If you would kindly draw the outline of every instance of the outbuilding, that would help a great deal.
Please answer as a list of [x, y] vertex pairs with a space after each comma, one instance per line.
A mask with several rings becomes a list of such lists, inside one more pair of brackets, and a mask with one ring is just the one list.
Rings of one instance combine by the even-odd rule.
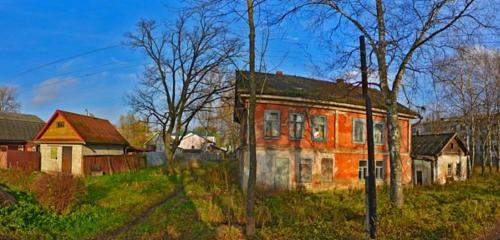
[[36, 137], [34, 141], [40, 144], [41, 160], [41, 171], [48, 172], [58, 172], [69, 173], [75, 175], [83, 175], [83, 156], [112, 155], [124, 155], [129, 144], [126, 140], [108, 120], [98, 118], [59, 110], [57, 110]]
[[415, 185], [429, 185], [433, 183], [444, 184], [448, 182], [466, 180], [467, 154], [468, 153], [467, 148], [457, 135], [456, 133], [445, 133], [443, 134], [414, 135], [412, 139], [413, 181]]

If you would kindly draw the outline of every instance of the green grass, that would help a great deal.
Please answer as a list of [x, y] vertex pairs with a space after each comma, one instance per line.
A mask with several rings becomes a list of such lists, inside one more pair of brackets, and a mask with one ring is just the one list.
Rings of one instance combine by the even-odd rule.
[[[88, 192], [73, 211], [66, 215], [58, 215], [39, 206], [26, 188], [41, 173], [20, 176], [8, 171], [0, 171], [0, 184], [7, 185], [19, 201], [19, 205], [0, 209], [0, 235], [12, 235], [19, 238], [63, 239], [90, 238], [108, 230], [121, 226], [153, 203], [172, 192], [178, 183], [185, 183], [186, 187], [181, 194], [157, 209], [145, 220], [119, 237], [123, 239], [159, 239], [167, 237], [173, 239], [241, 239], [245, 222], [245, 198], [237, 183], [235, 164], [209, 164], [191, 173], [183, 172], [184, 177], [174, 178], [165, 177], [159, 168], [145, 169], [134, 173], [82, 178]], [[388, 188], [378, 188], [378, 234], [380, 239], [471, 239], [487, 230], [496, 221], [500, 220], [500, 175], [482, 177], [478, 176], [472, 179], [443, 186], [434, 186], [405, 189], [405, 206], [401, 209], [390, 207]], [[257, 235], [261, 239], [364, 239], [364, 190], [350, 190], [335, 190], [317, 193], [303, 192], [259, 193], [256, 202]]]
[[29, 191], [29, 185], [40, 173], [27, 174], [11, 171], [0, 171], [0, 183], [8, 187], [10, 192], [14, 194], [19, 201], [18, 205], [0, 208], [0, 234], [26, 239], [40, 238], [45, 239], [61, 238], [68, 239], [78, 239], [92, 237], [101, 232], [113, 229], [124, 224], [143, 210], [173, 191], [177, 183], [175, 179], [166, 177], [159, 168], [150, 168], [131, 173], [126, 173], [97, 177], [87, 177], [81, 179], [87, 189], [86, 194], [82, 197], [77, 205], [69, 214], [59, 215], [38, 205], [35, 199]]
[[[401, 209], [393, 208], [389, 202], [389, 193], [387, 188], [378, 188], [378, 214], [379, 220], [378, 233], [379, 239], [471, 239], [487, 230], [494, 222], [500, 220], [500, 174], [488, 177], [477, 177], [465, 182], [459, 182], [443, 186], [434, 186], [405, 189], [405, 206]], [[364, 239], [364, 190], [339, 190], [316, 193], [300, 192], [260, 193], [257, 200], [256, 211], [257, 233], [260, 239]], [[199, 176], [195, 182], [189, 184], [182, 196], [154, 212], [150, 218], [121, 237], [129, 239], [156, 239], [167, 235], [172, 239], [220, 239], [218, 230], [223, 226], [232, 225], [242, 234], [245, 222], [245, 202], [244, 195], [239, 189], [234, 175], [229, 177], [229, 187], [225, 181], [226, 177], [225, 173], [234, 170], [232, 166], [209, 165], [195, 173]]]

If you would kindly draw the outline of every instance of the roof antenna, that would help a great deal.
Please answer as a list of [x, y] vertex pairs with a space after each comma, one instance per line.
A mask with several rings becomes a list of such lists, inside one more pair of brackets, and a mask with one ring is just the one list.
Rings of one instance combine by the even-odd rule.
[[87, 108], [85, 108], [86, 116], [89, 116], [89, 112]]

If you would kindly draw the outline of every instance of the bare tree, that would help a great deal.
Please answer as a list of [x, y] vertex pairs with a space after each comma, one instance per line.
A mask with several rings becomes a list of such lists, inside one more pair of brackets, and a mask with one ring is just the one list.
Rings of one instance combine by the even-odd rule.
[[15, 88], [7, 86], [0, 86], [0, 112], [18, 112], [20, 109], [20, 104], [17, 100], [17, 93]]
[[478, 154], [476, 150], [480, 147], [481, 153], [480, 157], [483, 176], [485, 172], [486, 163], [488, 163], [491, 169], [493, 158], [497, 155], [495, 150], [499, 147], [494, 145], [494, 139], [498, 138], [498, 120], [500, 117], [498, 110], [500, 103], [500, 73], [498, 69], [500, 62], [500, 53], [495, 50], [490, 50], [478, 48], [459, 48], [455, 55], [435, 62], [432, 72], [440, 103], [448, 110], [447, 115], [457, 117], [466, 128], [466, 139], [469, 146], [470, 154], [468, 165], [468, 176], [472, 175], [472, 170], [473, 164], [477, 159]]
[[168, 173], [175, 173], [173, 166], [176, 149], [185, 134], [190, 123], [197, 113], [210, 103], [218, 99], [220, 93], [230, 90], [232, 86], [226, 75], [222, 72], [238, 55], [241, 44], [238, 39], [231, 37], [224, 24], [200, 11], [201, 12], [182, 13], [177, 21], [169, 27], [167, 23], [164, 30], [159, 30], [156, 22], [148, 20], [142, 20], [138, 23], [136, 33], [130, 33], [126, 35], [130, 47], [142, 50], [152, 63], [145, 67], [143, 78], [137, 91], [128, 96], [129, 103], [134, 110], [150, 121], [159, 125], [164, 139]]
[[476, 0], [461, 0], [457, 1], [441, 0], [422, 1], [418, 0], [406, 1], [389, 1], [377, 0], [373, 3], [360, 0], [347, 1], [331, 0], [297, 0], [289, 10], [279, 19], [281, 20], [292, 13], [309, 11], [315, 14], [318, 24], [331, 24], [330, 36], [338, 36], [337, 32], [348, 33], [358, 32], [367, 39], [374, 60], [370, 60], [377, 70], [381, 91], [385, 99], [389, 136], [388, 140], [390, 157], [390, 200], [398, 207], [403, 206], [402, 167], [400, 148], [401, 132], [398, 117], [398, 97], [407, 71], [415, 70], [414, 64], [421, 62], [425, 55], [427, 47], [443, 47], [444, 41], [438, 41], [438, 36], [451, 28], [462, 29], [466, 21], [470, 20], [466, 29], [473, 29], [477, 26], [484, 26], [473, 13], [478, 9], [474, 4]]

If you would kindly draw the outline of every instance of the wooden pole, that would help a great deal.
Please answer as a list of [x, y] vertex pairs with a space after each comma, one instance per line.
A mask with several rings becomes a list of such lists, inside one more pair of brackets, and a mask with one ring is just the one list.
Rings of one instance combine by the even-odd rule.
[[368, 81], [366, 61], [366, 49], [364, 35], [359, 37], [360, 45], [362, 83], [363, 95], [365, 99], [366, 117], [367, 132], [368, 154], [368, 179], [365, 179], [366, 204], [367, 214], [367, 232], [370, 239], [376, 239], [376, 193], [375, 170], [374, 149], [373, 126], [372, 106], [371, 99], [368, 93]]

